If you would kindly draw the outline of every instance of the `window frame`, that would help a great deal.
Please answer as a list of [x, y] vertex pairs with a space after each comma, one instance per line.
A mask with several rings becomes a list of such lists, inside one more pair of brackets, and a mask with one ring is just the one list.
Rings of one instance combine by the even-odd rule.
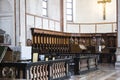
[[[48, 0], [42, 0], [42, 16], [47, 17], [48, 17]], [[43, 5], [44, 1], [46, 3], [45, 7], [46, 6], [45, 8]], [[46, 13], [44, 15], [43, 12], [45, 9]]]
[[[66, 21], [69, 22], [73, 22], [73, 0], [70, 1], [72, 2], [68, 2], [66, 1]], [[67, 5], [70, 4], [71, 4], [71, 8], [68, 8]], [[68, 16], [71, 16], [71, 19], [69, 21]], [[71, 12], [69, 15], [68, 11], [69, 12], [68, 10], [72, 11]]]

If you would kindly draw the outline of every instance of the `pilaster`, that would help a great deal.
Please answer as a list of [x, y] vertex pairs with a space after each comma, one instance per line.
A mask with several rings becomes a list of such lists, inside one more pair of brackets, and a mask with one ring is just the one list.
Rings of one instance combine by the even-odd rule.
[[118, 33], [117, 38], [117, 43], [118, 47], [115, 54], [116, 54], [116, 58], [115, 69], [120, 69], [120, 0], [117, 0], [117, 23], [118, 21], [117, 26], [117, 35]]
[[120, 47], [118, 48], [117, 49], [117, 50], [115, 54], [116, 54], [116, 58], [115, 69], [120, 69]]

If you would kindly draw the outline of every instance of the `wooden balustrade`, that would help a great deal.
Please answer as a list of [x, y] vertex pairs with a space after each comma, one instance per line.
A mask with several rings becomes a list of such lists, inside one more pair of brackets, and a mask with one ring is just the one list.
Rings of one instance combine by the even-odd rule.
[[[105, 53], [112, 53], [114, 54], [116, 50], [116, 38], [117, 34], [115, 33], [69, 33], [54, 31], [46, 30], [35, 28], [31, 28], [32, 36], [32, 54], [31, 54], [33, 58], [33, 53], [37, 53], [36, 52], [40, 55], [42, 54], [46, 56], [46, 54], [49, 54], [49, 56], [47, 56], [47, 57], [55, 55], [57, 56], [61, 55], [61, 57], [62, 59], [62, 57], [66, 57], [67, 56], [62, 56], [62, 55], [66, 54], [71, 54], [73, 57], [72, 53], [76, 55], [77, 54], [86, 53], [90, 53], [89, 55], [93, 54], [91, 53], [95, 53], [97, 54], [102, 53], [101, 55]], [[114, 60], [111, 62], [115, 62], [115, 58]], [[101, 51], [99, 47], [101, 46]], [[83, 46], [84, 48], [83, 50], [82, 48]], [[85, 54], [80, 55], [82, 56]], [[70, 57], [71, 56], [67, 57], [70, 58]], [[81, 46], [82, 44], [82, 47]]]
[[65, 62], [61, 62], [57, 63], [54, 63], [52, 66], [52, 71], [53, 79], [59, 78], [60, 77], [64, 77], [66, 74], [65, 75], [66, 71]]
[[[41, 80], [61, 80], [67, 77], [69, 77], [69, 66], [71, 70], [72, 69], [71, 66], [74, 67], [74, 73], [77, 74], [83, 73], [86, 72], [97, 69], [98, 57], [98, 55], [100, 56], [99, 58], [101, 58], [101, 55], [105, 53], [113, 53], [115, 52], [116, 42], [116, 33], [107, 33], [103, 34], [99, 33], [96, 34], [92, 33], [91, 34], [69, 33], [53, 31], [40, 29], [34, 28], [31, 29], [32, 33], [32, 59], [31, 59], [33, 62], [33, 55], [34, 53], [38, 53], [38, 59], [36, 60], [40, 60], [39, 57], [39, 55], [45, 55], [45, 58], [49, 58], [49, 60], [47, 61], [43, 61], [31, 63], [0, 63], [0, 78], [5, 78], [22, 79]], [[97, 52], [99, 51], [98, 48], [101, 45], [99, 44], [104, 44], [99, 40], [103, 40], [105, 47], [101, 52]], [[84, 45], [87, 49], [85, 51], [79, 47], [81, 43], [81, 41], [84, 42]], [[78, 50], [72, 51], [72, 48], [76, 49], [76, 45], [80, 50], [80, 51]], [[51, 61], [54, 56], [56, 60]], [[101, 62], [104, 59], [100, 59]], [[111, 48], [108, 50], [105, 50], [109, 48]], [[66, 58], [70, 58], [71, 59], [66, 59]], [[114, 59], [111, 61], [114, 62]], [[111, 56], [112, 58], [115, 56]], [[112, 51], [110, 50], [111, 49], [112, 49]], [[104, 52], [107, 51], [109, 52]], [[58, 60], [61, 59], [63, 60]]]
[[71, 59], [63, 59], [65, 60], [60, 60], [48, 61], [44, 61], [32, 63], [0, 63], [0, 78], [5, 79], [25, 79], [30, 80], [28, 79], [33, 80], [54, 80], [61, 79], [61, 80], [69, 77], [68, 70], [69, 72], [68, 68], [69, 70], [69, 60]]
[[[63, 53], [65, 52], [69, 52], [71, 43], [76, 44], [80, 44], [83, 42], [85, 43], [83, 44], [89, 48], [90, 46], [94, 46], [96, 47], [100, 44], [96, 44], [99, 43], [103, 44], [107, 47], [116, 47], [116, 35], [118, 34], [114, 33], [83, 33], [85, 34], [81, 33], [69, 33], [61, 32], [46, 30], [35, 28], [31, 28], [32, 36], [33, 48], [39, 48], [37, 49], [43, 48], [41, 49], [46, 49], [47, 46], [48, 53], [51, 49], [52, 52], [59, 52]], [[99, 41], [101, 41], [102, 39], [103, 43]]]

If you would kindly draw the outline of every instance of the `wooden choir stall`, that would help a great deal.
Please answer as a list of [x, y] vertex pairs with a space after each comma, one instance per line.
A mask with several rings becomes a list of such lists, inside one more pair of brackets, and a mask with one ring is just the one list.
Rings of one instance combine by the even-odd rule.
[[[32, 36], [32, 53], [30, 53], [32, 58], [31, 57], [30, 61], [23, 61], [21, 60], [14, 62], [13, 61], [9, 62], [2, 60], [1, 59], [0, 68], [0, 78], [5, 78], [22, 79], [41, 80], [63, 80], [70, 77], [72, 75], [78, 75], [98, 69], [98, 63], [114, 63], [115, 61], [116, 40], [116, 33], [69, 33], [54, 31], [46, 30], [35, 28], [31, 28]], [[6, 49], [5, 51], [6, 46], [0, 46], [1, 54], [0, 56], [4, 53], [5, 55]]]

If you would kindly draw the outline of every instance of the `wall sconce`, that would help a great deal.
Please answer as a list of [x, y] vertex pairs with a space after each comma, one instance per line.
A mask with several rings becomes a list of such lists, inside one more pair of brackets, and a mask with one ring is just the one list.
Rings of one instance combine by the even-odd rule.
[[103, 20], [106, 20], [106, 3], [110, 3], [112, 1], [110, 0], [98, 0], [97, 2], [98, 4], [102, 3], [103, 5]]

